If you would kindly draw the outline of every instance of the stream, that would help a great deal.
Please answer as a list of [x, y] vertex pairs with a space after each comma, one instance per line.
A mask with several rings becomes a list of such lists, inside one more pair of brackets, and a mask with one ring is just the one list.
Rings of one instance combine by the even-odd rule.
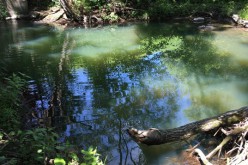
[[[248, 32], [239, 29], [226, 26], [212, 31], [200, 31], [195, 24], [181, 22], [149, 23], [143, 23], [107, 26], [88, 29], [78, 28], [70, 28], [64, 29], [22, 21], [14, 22], [0, 22], [0, 65], [9, 75], [20, 72], [29, 76], [28, 87], [30, 93], [35, 99], [34, 110], [40, 118], [45, 118], [45, 125], [49, 127], [55, 127], [59, 133], [61, 142], [67, 141], [86, 150], [89, 146], [97, 147], [98, 153], [107, 158], [106, 163], [112, 165], [140, 164], [157, 165], [173, 164], [174, 157], [180, 155], [180, 151], [186, 148], [185, 142], [155, 146], [139, 146], [126, 134], [126, 129], [130, 127], [141, 129], [147, 129], [152, 127], [164, 129], [172, 128], [248, 105]], [[29, 123], [36, 123], [36, 119], [30, 119]], [[150, 42], [155, 41], [155, 46]]]

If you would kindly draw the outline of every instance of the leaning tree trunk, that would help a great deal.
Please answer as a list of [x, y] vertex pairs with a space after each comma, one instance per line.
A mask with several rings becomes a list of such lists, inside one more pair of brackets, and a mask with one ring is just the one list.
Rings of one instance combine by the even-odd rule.
[[213, 117], [198, 121], [176, 128], [173, 129], [161, 130], [155, 128], [151, 128], [147, 130], [138, 130], [134, 128], [131, 128], [127, 130], [130, 136], [133, 137], [136, 142], [145, 144], [150, 145], [157, 145], [170, 142], [188, 139], [188, 138], [199, 133], [206, 132], [216, 129], [223, 126], [228, 126], [234, 123], [236, 123], [242, 120], [247, 117], [248, 117], [248, 108], [247, 106], [236, 110], [229, 111], [218, 116]]
[[59, 0], [61, 6], [65, 12], [67, 16], [67, 17], [73, 19], [75, 21], [79, 21], [79, 17], [76, 15], [72, 9], [72, 3], [70, 1], [72, 0]]

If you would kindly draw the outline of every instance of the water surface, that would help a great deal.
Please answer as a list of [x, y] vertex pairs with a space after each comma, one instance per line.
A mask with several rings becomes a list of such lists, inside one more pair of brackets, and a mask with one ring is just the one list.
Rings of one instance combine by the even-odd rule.
[[[152, 127], [163, 128], [173, 128], [194, 121], [219, 114], [229, 110], [239, 108], [248, 104], [248, 33], [237, 29], [227, 28], [210, 32], [199, 31], [196, 25], [175, 22], [151, 24], [139, 24], [120, 26], [111, 26], [88, 29], [74, 28], [63, 30], [43, 25], [37, 25], [26, 22], [0, 22], [0, 52], [1, 64], [8, 74], [20, 72], [30, 76], [29, 85], [30, 92], [37, 99], [34, 108], [40, 118], [45, 118], [45, 125], [57, 128], [61, 135], [61, 141], [68, 141], [84, 149], [94, 145], [102, 155], [107, 157], [107, 164], [156, 164], [172, 164], [171, 157], [180, 153], [180, 149], [185, 148], [185, 143], [181, 143], [149, 147], [145, 146], [139, 146], [126, 134], [125, 129], [132, 126], [141, 129], [146, 129]], [[156, 41], [156, 49], [150, 47], [149, 41]], [[165, 44], [169, 42], [173, 44]]]

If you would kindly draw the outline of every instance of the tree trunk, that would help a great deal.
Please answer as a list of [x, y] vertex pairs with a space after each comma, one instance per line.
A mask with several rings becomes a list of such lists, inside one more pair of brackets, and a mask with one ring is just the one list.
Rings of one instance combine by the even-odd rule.
[[4, 0], [5, 2], [5, 4], [7, 8], [7, 10], [12, 19], [15, 19], [20, 18], [26, 16], [27, 16], [28, 12], [28, 5], [27, 0]]
[[244, 119], [244, 118], [248, 117], [248, 108], [247, 106], [236, 110], [229, 111], [220, 115], [202, 120], [187, 124], [183, 126], [176, 128], [164, 130], [160, 130], [155, 128], [151, 128], [147, 130], [138, 130], [134, 128], [131, 128], [127, 130], [129, 134], [136, 142], [141, 143], [148, 145], [157, 145], [170, 142], [189, 139], [188, 138], [199, 133], [207, 132], [224, 126], [228, 126], [232, 124], [236, 123]]
[[59, 0], [61, 6], [65, 12], [67, 16], [67, 17], [73, 19], [75, 21], [79, 21], [79, 17], [73, 12], [72, 8], [71, 4], [72, 5], [69, 1], [71, 0]]

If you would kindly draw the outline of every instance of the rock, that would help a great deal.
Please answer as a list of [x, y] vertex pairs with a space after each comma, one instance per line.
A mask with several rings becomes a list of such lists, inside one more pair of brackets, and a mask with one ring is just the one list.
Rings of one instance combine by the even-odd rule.
[[248, 20], [241, 20], [241, 24], [245, 25], [248, 24]]
[[61, 18], [64, 14], [64, 10], [60, 9], [58, 12], [51, 14], [50, 14], [43, 19], [42, 22], [49, 23], [55, 22], [56, 21]]
[[233, 14], [232, 17], [233, 20], [236, 24], [244, 26], [246, 28], [248, 28], [248, 20], [244, 20], [239, 17], [239, 15], [235, 14]]
[[197, 18], [193, 18], [193, 22], [196, 23], [201, 23], [205, 21], [205, 18], [201, 17], [195, 17]]
[[50, 11], [53, 13], [57, 13], [61, 8], [56, 6], [51, 8], [50, 7]]
[[233, 14], [232, 17], [233, 21], [238, 24], [238, 23], [240, 19], [239, 15], [237, 14]]
[[63, 19], [68, 20], [68, 18], [66, 14], [64, 13], [62, 17]]
[[215, 27], [211, 25], [201, 25], [203, 26], [199, 26], [198, 29], [205, 31], [211, 31], [215, 29]]

